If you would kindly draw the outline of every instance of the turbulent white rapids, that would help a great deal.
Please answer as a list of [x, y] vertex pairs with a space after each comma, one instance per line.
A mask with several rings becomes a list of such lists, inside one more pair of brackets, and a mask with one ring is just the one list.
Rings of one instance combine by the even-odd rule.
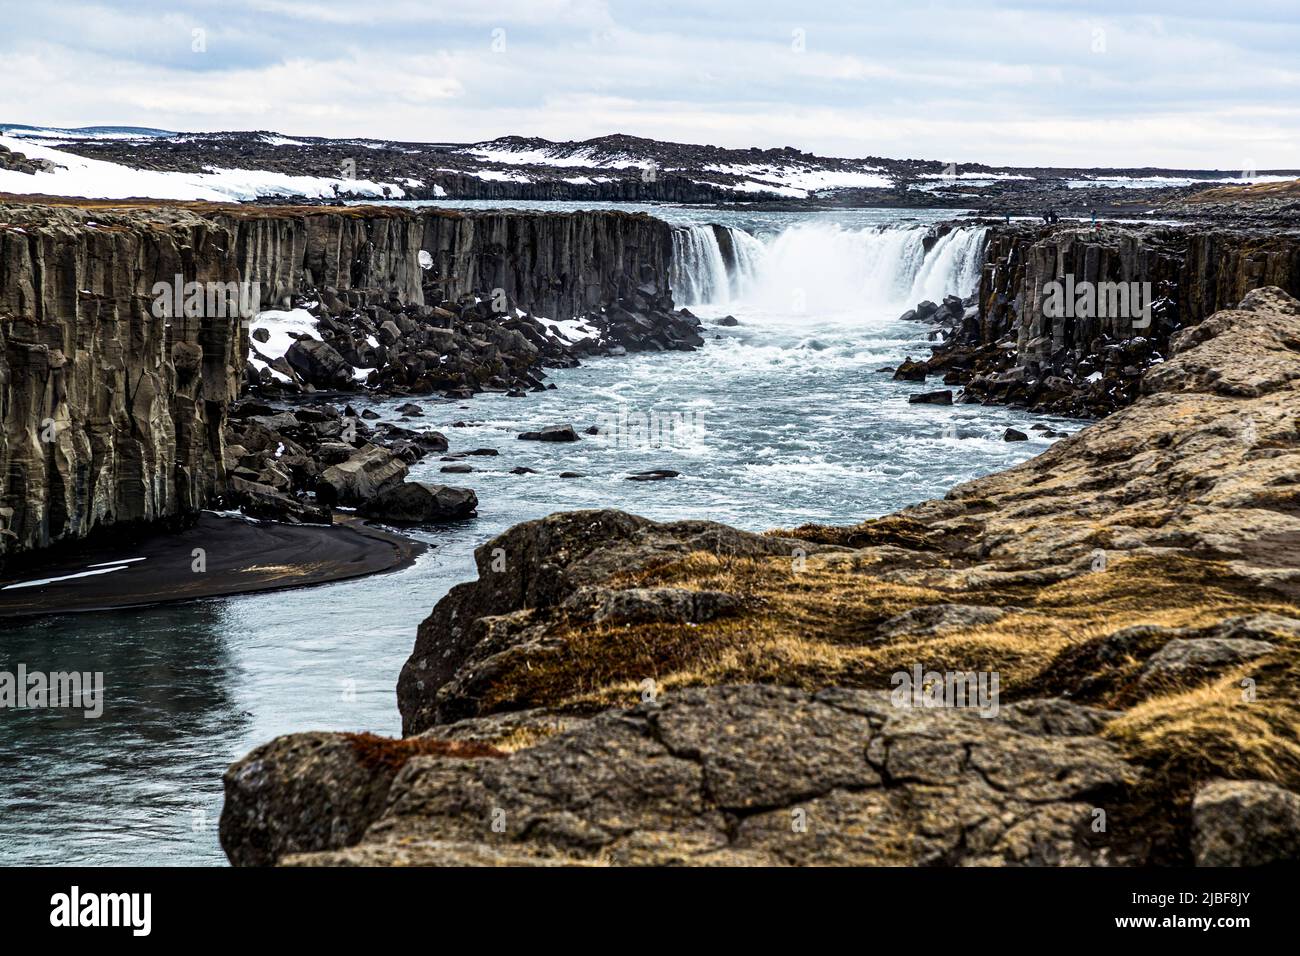
[[925, 248], [929, 227], [898, 225], [846, 228], [838, 224], [802, 222], [788, 227], [763, 241], [736, 227], [686, 224], [675, 229], [671, 287], [680, 305], [763, 305], [773, 311], [825, 316], [863, 310], [901, 310], [927, 299], [937, 301], [946, 295], [968, 296], [975, 290], [980, 274], [985, 227], [955, 227]]

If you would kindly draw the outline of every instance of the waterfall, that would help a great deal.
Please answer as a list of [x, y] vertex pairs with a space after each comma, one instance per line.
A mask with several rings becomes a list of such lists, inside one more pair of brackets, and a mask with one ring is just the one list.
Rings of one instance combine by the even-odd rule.
[[730, 299], [732, 280], [713, 226], [705, 224], [679, 227], [673, 230], [673, 255], [670, 273], [670, 286], [677, 301], [685, 305], [696, 305], [704, 303], [724, 303]]
[[925, 248], [928, 226], [883, 226], [852, 229], [829, 223], [807, 222], [790, 226], [763, 242], [741, 229], [709, 225], [682, 226], [674, 230], [674, 253], [670, 281], [674, 296], [681, 304], [725, 306], [736, 303], [757, 305], [772, 311], [817, 314], [842, 314], [864, 310], [900, 312], [925, 299], [939, 301], [946, 295], [968, 296], [976, 289], [981, 271], [986, 227], [960, 226], [952, 229]]

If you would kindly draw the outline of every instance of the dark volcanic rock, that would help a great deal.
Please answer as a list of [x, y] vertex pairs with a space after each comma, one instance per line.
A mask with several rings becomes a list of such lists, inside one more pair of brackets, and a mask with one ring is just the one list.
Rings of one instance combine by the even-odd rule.
[[894, 371], [892, 379], [904, 381], [924, 381], [926, 377], [926, 367], [924, 363], [913, 361], [909, 355]]
[[157, 319], [152, 313], [155, 283], [171, 283], [178, 272], [190, 275], [198, 262], [204, 279], [232, 283], [240, 280], [234, 233], [188, 211], [163, 209], [138, 217], [101, 209], [7, 205], [0, 212], [0, 564], [19, 553], [82, 539], [115, 525], [186, 522], [228, 489], [222, 437], [228, 404], [239, 397], [248, 342], [237, 315]]
[[1265, 781], [1238, 781], [1221, 780], [1208, 783], [1197, 792], [1192, 809], [1194, 834], [1193, 841], [1196, 864], [1202, 866], [1258, 866], [1273, 863], [1293, 863], [1300, 858], [1300, 795]]
[[352, 506], [362, 505], [390, 487], [401, 483], [409, 471], [405, 461], [388, 449], [369, 444], [342, 464], [331, 466], [323, 471], [316, 486], [316, 496], [326, 504]]
[[326, 343], [305, 337], [294, 343], [285, 354], [286, 362], [307, 382], [320, 388], [341, 388], [350, 386], [352, 382], [352, 368], [336, 350]]
[[953, 392], [950, 390], [937, 390], [913, 394], [909, 396], [909, 403], [916, 404], [930, 404], [951, 405], [953, 402]]
[[579, 437], [572, 426], [565, 424], [545, 427], [539, 431], [530, 431], [519, 434], [518, 439], [527, 440], [547, 442], [569, 442], [578, 441]]
[[641, 481], [655, 481], [681, 477], [679, 472], [667, 469], [655, 469], [626, 476], [626, 480]]
[[477, 506], [477, 498], [474, 490], [414, 482], [403, 482], [385, 490], [361, 506], [357, 511], [364, 516], [381, 520], [394, 524], [411, 525], [444, 522], [472, 516]]
[[[1201, 225], [1175, 227], [1106, 224], [1095, 228], [1014, 224], [993, 227], [988, 231], [979, 293], [951, 325], [952, 333], [934, 347], [934, 355], [925, 363], [930, 372], [945, 374], [945, 383], [966, 386], [966, 400], [1019, 405], [1040, 411], [1088, 417], [1103, 415], [1132, 403], [1142, 392], [1145, 373], [1159, 374], [1182, 330], [1195, 328], [1215, 312], [1232, 308], [1253, 290], [1273, 285], [1300, 296], [1300, 231], [1293, 229], [1216, 229]], [[1080, 313], [1073, 302], [1060, 315], [1047, 308], [1050, 287], [1067, 276], [1082, 289], [1084, 284], [1149, 284], [1149, 310], [1095, 307]]]

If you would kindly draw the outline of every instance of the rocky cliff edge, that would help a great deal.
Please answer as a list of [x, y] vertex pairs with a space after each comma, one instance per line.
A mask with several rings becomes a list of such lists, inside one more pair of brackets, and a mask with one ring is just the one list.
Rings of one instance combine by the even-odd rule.
[[659, 524], [612, 511], [562, 514], [517, 526], [478, 549], [479, 580], [455, 587], [423, 624], [398, 688], [406, 738], [320, 733], [282, 736], [229, 768], [220, 837], [232, 863], [345, 864], [1262, 864], [1300, 859], [1300, 301], [1268, 287], [1176, 336], [1168, 359], [1148, 371], [1139, 400], [1020, 466], [958, 486], [946, 496], [854, 527], [810, 526], [758, 536], [703, 522]]

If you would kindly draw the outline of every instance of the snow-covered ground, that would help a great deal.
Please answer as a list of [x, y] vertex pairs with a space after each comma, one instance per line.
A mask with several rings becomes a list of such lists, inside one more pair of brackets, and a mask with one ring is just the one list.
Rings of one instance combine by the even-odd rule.
[[591, 148], [584, 148], [573, 151], [558, 146], [542, 149], [526, 149], [514, 150], [473, 145], [457, 151], [485, 161], [513, 165], [532, 165], [560, 167], [607, 168], [612, 169], [635, 168], [651, 168], [654, 164], [650, 161], [619, 154], [612, 155], [602, 154]]
[[[318, 337], [318, 320], [305, 309], [288, 310], [268, 310], [257, 313], [250, 322], [250, 334], [251, 343], [249, 361], [259, 372], [267, 368], [275, 381], [290, 382], [288, 377], [270, 367], [270, 362], [283, 357], [299, 335], [305, 334]], [[265, 330], [269, 337], [265, 343], [251, 336], [257, 330]]]
[[707, 171], [743, 177], [746, 181], [726, 187], [735, 190], [749, 192], [767, 191], [797, 198], [806, 198], [814, 191], [850, 188], [888, 188], [891, 184], [891, 178], [872, 166], [859, 171], [820, 169], [815, 167], [795, 165], [779, 166], [753, 164], [749, 165], [732, 164], [728, 165], [713, 164], [703, 167]]
[[[565, 339], [571, 342], [576, 342], [583, 339], [598, 338], [598, 330], [593, 326], [580, 319], [556, 320], [541, 318], [540, 321]], [[518, 311], [519, 316], [525, 314]]]
[[1141, 177], [1104, 177], [1070, 180], [1067, 186], [1072, 189], [1095, 187], [1120, 188], [1157, 188], [1180, 187], [1203, 184], [1210, 185], [1236, 185], [1291, 181], [1297, 177], [1270, 175], [1261, 175], [1250, 177], [1237, 177], [1215, 178], [1208, 177], [1184, 178], [1159, 176]]
[[31, 159], [45, 159], [60, 168], [31, 174], [0, 169], [0, 192], [28, 195], [42, 194], [101, 199], [151, 198], [156, 199], [224, 201], [246, 201], [265, 196], [331, 198], [337, 193], [359, 197], [383, 198], [385, 185], [391, 198], [403, 198], [405, 194], [400, 186], [364, 180], [292, 175], [259, 170], [213, 168], [203, 173], [143, 170], [116, 163], [83, 157], [18, 137], [0, 135], [0, 144]]
[[527, 183], [532, 181], [528, 176], [518, 173], [511, 173], [494, 170], [480, 170], [478, 171], [470, 171], [469, 174], [486, 181], [493, 181]]

